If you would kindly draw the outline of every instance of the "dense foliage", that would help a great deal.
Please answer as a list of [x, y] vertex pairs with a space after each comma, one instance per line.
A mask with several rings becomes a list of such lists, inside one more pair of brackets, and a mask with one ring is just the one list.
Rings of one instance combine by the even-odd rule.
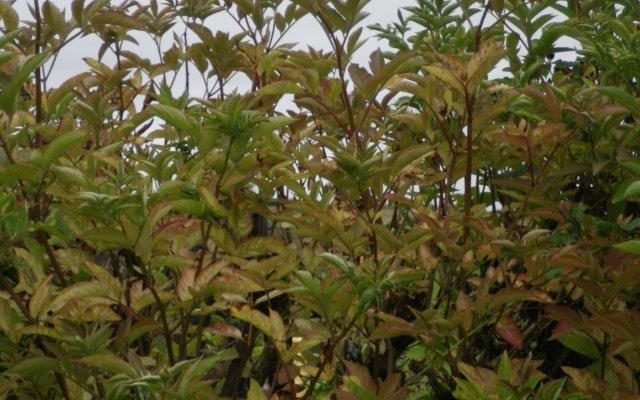
[[[49, 1], [30, 0], [31, 16], [19, 15], [7, 1], [0, 2], [3, 35], [0, 44], [0, 399], [23, 399], [375, 399], [638, 399], [640, 364], [640, 217], [640, 125], [640, 3], [634, 0], [505, 1], [497, 0], [417, 0], [390, 25], [366, 27], [367, 0], [260, 0], [70, 1], [65, 12]], [[102, 45], [85, 58], [86, 71], [54, 87], [50, 77], [68, 44], [89, 35], [99, 38]], [[323, 27], [331, 51], [312, 49], [286, 34], [301, 20]], [[357, 65], [353, 58], [365, 39], [384, 41], [386, 50], [373, 52], [368, 65]], [[221, 31], [213, 19], [223, 16], [236, 24], [238, 33]], [[577, 45], [577, 54], [562, 46], [570, 40]]]

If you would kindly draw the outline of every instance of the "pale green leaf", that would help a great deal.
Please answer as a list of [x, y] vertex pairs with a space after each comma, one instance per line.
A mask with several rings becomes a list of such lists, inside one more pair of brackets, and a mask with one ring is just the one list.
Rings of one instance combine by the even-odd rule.
[[464, 83], [449, 70], [443, 67], [437, 66], [427, 66], [423, 68], [431, 74], [441, 81], [448, 87], [456, 91], [461, 94], [465, 94], [465, 87]]
[[274, 330], [272, 324], [272, 320], [266, 315], [259, 311], [251, 308], [250, 306], [233, 307], [231, 311], [233, 316], [244, 321], [249, 323], [253, 325], [268, 336], [274, 338]]

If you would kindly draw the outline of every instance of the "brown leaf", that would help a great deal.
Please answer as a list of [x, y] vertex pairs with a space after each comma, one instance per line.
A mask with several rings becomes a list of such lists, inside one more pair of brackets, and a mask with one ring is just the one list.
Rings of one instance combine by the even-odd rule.
[[359, 381], [360, 385], [370, 393], [376, 393], [376, 385], [367, 368], [361, 365], [347, 361], [343, 361], [348, 371], [349, 375], [356, 377]]
[[192, 296], [189, 289], [194, 286], [195, 276], [195, 272], [196, 272], [194, 268], [190, 268], [183, 272], [179, 281], [177, 289], [178, 295], [180, 299], [184, 301], [192, 298]]
[[400, 336], [414, 336], [418, 334], [418, 330], [416, 329], [415, 325], [406, 321], [399, 319], [390, 320], [381, 322], [371, 335], [371, 339], [383, 339], [395, 337]]

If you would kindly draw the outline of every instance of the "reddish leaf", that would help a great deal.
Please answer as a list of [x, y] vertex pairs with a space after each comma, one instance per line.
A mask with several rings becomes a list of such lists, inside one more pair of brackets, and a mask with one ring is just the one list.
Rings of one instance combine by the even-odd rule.
[[216, 334], [233, 338], [240, 340], [242, 340], [242, 334], [240, 330], [233, 325], [225, 324], [215, 324], [205, 329], [207, 331]]
[[505, 342], [516, 348], [522, 348], [524, 339], [521, 331], [513, 319], [507, 316], [503, 316], [499, 321], [496, 326], [496, 331]]
[[566, 333], [570, 331], [573, 327], [571, 323], [568, 321], [559, 321], [556, 325], [549, 339], [550, 340], [554, 340]]

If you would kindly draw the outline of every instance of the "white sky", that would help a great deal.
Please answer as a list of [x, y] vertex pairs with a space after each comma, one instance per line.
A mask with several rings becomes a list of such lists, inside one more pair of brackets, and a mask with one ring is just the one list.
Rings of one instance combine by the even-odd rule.
[[[70, 77], [88, 70], [88, 67], [82, 59], [86, 57], [96, 58], [101, 42], [96, 36], [88, 36], [74, 41], [63, 49], [57, 60], [51, 77], [47, 84], [49, 88], [55, 87]], [[309, 16], [304, 18], [288, 33], [283, 42], [292, 42], [328, 50], [330, 46], [324, 33], [319, 25], [313, 18]], [[361, 23], [365, 26], [377, 23], [384, 25], [397, 21], [397, 11], [403, 7], [417, 5], [417, 0], [371, 0], [365, 10], [371, 15]], [[373, 36], [373, 32], [365, 32], [362, 37], [368, 37], [368, 40], [355, 57], [355, 62], [367, 65], [369, 56], [376, 48], [386, 48], [386, 42], [380, 42]], [[155, 47], [145, 34], [133, 34], [141, 45], [127, 48], [144, 58], [148, 58], [153, 62], [158, 62]], [[219, 13], [207, 20], [207, 26], [214, 32], [219, 30], [235, 33], [240, 31], [237, 25], [223, 13]], [[200, 97], [205, 91], [205, 86], [198, 74], [193, 73], [190, 88], [191, 96]], [[32, 20], [28, 7], [35, 0], [16, 0], [14, 6], [18, 11], [22, 19]], [[184, 83], [184, 71], [179, 71], [175, 86], [177, 95], [181, 94]], [[66, 9], [69, 19], [71, 0], [51, 0], [61, 9]], [[492, 79], [506, 74], [502, 70], [507, 64], [504, 60], [490, 75]], [[575, 48], [577, 44], [573, 41], [563, 37], [557, 45]], [[172, 34], [166, 34], [163, 43], [165, 49], [170, 48], [173, 43]], [[243, 90], [248, 83], [247, 79], [240, 78], [232, 82]], [[570, 53], [557, 54], [557, 58], [568, 59], [574, 59], [575, 53]], [[113, 56], [107, 52], [103, 61], [109, 65], [114, 65]], [[188, 41], [192, 43], [200, 41], [192, 34]], [[149, 0], [138, 0], [142, 5]], [[115, 5], [122, 0], [113, 0]], [[164, 0], [159, 0], [160, 4], [164, 4]], [[46, 0], [40, 0], [41, 4]]]
[[[97, 58], [97, 54], [100, 43], [98, 38], [92, 36], [76, 40], [65, 48], [59, 56], [49, 82], [49, 87], [54, 87], [73, 75], [86, 71], [89, 67], [81, 60], [85, 57]], [[309, 45], [315, 48], [330, 49], [326, 37], [320, 26], [310, 17], [305, 17], [288, 33], [283, 42], [294, 42]], [[415, 0], [372, 0], [365, 9], [370, 15], [362, 24], [367, 25], [378, 23], [384, 25], [397, 21], [397, 12], [399, 8], [416, 4]], [[237, 33], [239, 28], [231, 19], [215, 15], [209, 27], [214, 32], [219, 30]], [[376, 49], [385, 47], [385, 43], [378, 42], [375, 38], [371, 38], [362, 48], [356, 57], [356, 61], [360, 63], [367, 63], [369, 54]], [[154, 47], [147, 45], [141, 41], [141, 45], [135, 48], [136, 53], [142, 57], [149, 58], [154, 62], [158, 61]], [[32, 19], [28, 7], [35, 0], [17, 0], [14, 5], [22, 19]], [[194, 78], [192, 82], [191, 93], [195, 96], [204, 91], [203, 83]], [[70, 18], [70, 10], [71, 0], [51, 0], [61, 9], [66, 9], [68, 18]], [[170, 34], [165, 36], [164, 43], [165, 48], [169, 48], [173, 40]], [[176, 87], [183, 87], [181, 80], [181, 73], [176, 83]], [[199, 41], [194, 37], [189, 40], [193, 42]], [[138, 0], [139, 3], [144, 4], [146, 0]], [[371, 37], [364, 32], [363, 37]], [[160, 0], [160, 5], [164, 2]]]

